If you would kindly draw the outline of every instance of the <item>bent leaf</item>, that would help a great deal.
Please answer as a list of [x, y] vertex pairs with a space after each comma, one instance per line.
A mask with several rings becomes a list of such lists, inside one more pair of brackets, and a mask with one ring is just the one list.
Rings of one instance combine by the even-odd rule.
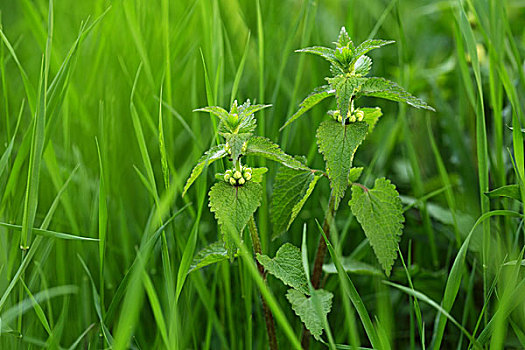
[[271, 217], [274, 229], [271, 239], [275, 239], [288, 230], [290, 226], [297, 216], [313, 190], [319, 178], [309, 171], [304, 171], [281, 167], [277, 173], [272, 197], [271, 212]]
[[335, 204], [336, 210], [340, 201], [344, 195], [349, 182], [349, 176], [354, 155], [358, 147], [366, 137], [368, 126], [365, 122], [357, 122], [344, 125], [332, 120], [321, 123], [317, 131], [317, 141], [320, 153], [322, 153], [326, 162], [326, 169], [329, 177], [332, 190], [336, 199]]
[[206, 106], [208, 107], [199, 108], [192, 111], [195, 112], [206, 112], [211, 113], [217, 116], [224, 123], [226, 123], [228, 118], [229, 114], [226, 110], [218, 106]]
[[349, 179], [349, 185], [353, 184], [352, 183], [357, 181], [361, 175], [364, 169], [365, 168], [361, 167], [350, 168]]
[[221, 144], [213, 147], [210, 150], [206, 151], [204, 155], [198, 160], [197, 165], [193, 169], [184, 187], [182, 195], [183, 197], [187, 191], [202, 172], [204, 168], [213, 162], [224, 157], [227, 153], [225, 150], [225, 145]]
[[375, 127], [379, 119], [382, 115], [382, 110], [378, 107], [374, 107], [376, 108], [360, 108], [360, 110], [364, 112], [364, 116], [363, 121], [367, 123], [369, 126], [368, 132], [371, 133]]
[[[367, 263], [347, 257], [343, 257], [341, 260], [342, 266], [345, 272], [359, 275], [378, 276], [382, 276], [382, 271], [379, 269]], [[328, 274], [334, 274], [338, 273], [336, 268], [335, 263], [323, 264], [323, 271]]]
[[285, 284], [301, 292], [301, 293], [309, 294], [307, 277], [304, 271], [302, 263], [301, 253], [300, 249], [289, 243], [286, 243], [280, 247], [276, 254], [275, 258], [272, 259], [265, 255], [258, 254], [257, 259], [264, 267], [266, 271], [282, 281]]
[[235, 240], [232, 239], [232, 235], [238, 235], [242, 237], [243, 230], [252, 215], [260, 205], [262, 196], [262, 188], [260, 184], [249, 181], [242, 186], [232, 186], [224, 182], [217, 182], [211, 189], [209, 193], [210, 202], [209, 203], [210, 208], [218, 221], [224, 244], [230, 259], [233, 259], [236, 249]]
[[423, 100], [412, 95], [397, 84], [384, 78], [374, 77], [366, 78], [360, 86], [359, 94], [362, 95], [377, 97], [399, 102], [404, 102], [416, 108], [420, 108], [435, 111], [435, 109], [430, 106]]
[[297, 169], [309, 170], [309, 168], [305, 165], [291, 156], [282, 151], [280, 147], [276, 144], [270, 140], [263, 137], [257, 136], [250, 139], [247, 143], [246, 151], [245, 155], [256, 155], [261, 156], [266, 158], [280, 163], [285, 166], [290, 168]]
[[[323, 324], [323, 320], [317, 312], [313, 303], [312, 297], [308, 297], [303, 293], [294, 289], [289, 289], [286, 296], [291, 305], [294, 312], [298, 315], [305, 326], [318, 341], [324, 329]], [[315, 290], [315, 295], [319, 300], [322, 308], [323, 318], [331, 311], [333, 294], [323, 289]]]
[[488, 192], [484, 194], [490, 198], [508, 197], [509, 198], [515, 199], [521, 202], [521, 196], [520, 189], [518, 184], [512, 184], [514, 185], [509, 185], [503, 186]]
[[402, 234], [404, 218], [402, 204], [395, 186], [388, 180], [384, 178], [380, 178], [375, 181], [374, 188], [366, 191], [362, 188], [358, 186], [352, 186], [352, 198], [349, 203], [352, 211], [361, 225], [372, 247], [377, 258], [388, 277], [390, 274], [392, 266], [397, 256], [398, 243]]
[[341, 74], [333, 78], [327, 78], [331, 86], [335, 91], [336, 96], [337, 106], [344, 121], [346, 119], [350, 107], [350, 103], [355, 92], [361, 80], [354, 76], [346, 75]]
[[331, 89], [330, 85], [324, 85], [317, 88], [309, 95], [299, 104], [300, 108], [280, 129], [281, 130], [293, 122], [320, 102], [326, 98], [330, 96], [334, 95], [335, 91]]
[[197, 254], [194, 258], [189, 270], [188, 269], [188, 273], [198, 270], [209, 265], [214, 264], [218, 262], [223, 261], [228, 259], [228, 253], [225, 247], [223, 242], [218, 241], [211, 244], [206, 247], [197, 253]]
[[336, 57], [334, 51], [336, 50], [329, 48], [320, 46], [316, 46], [314, 47], [309, 47], [302, 49], [295, 50], [295, 52], [302, 53], [309, 53], [314, 54], [320, 56], [328, 61], [332, 64], [336, 66], [340, 64], [339, 63]]
[[371, 39], [367, 40], [362, 43], [355, 49], [354, 54], [353, 62], [356, 62], [359, 58], [367, 53], [372, 50], [395, 42], [396, 41], [389, 41], [378, 39]]

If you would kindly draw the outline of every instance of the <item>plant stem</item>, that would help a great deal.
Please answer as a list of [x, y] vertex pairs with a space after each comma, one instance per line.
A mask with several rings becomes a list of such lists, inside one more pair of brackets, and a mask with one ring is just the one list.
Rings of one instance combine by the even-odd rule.
[[[266, 301], [261, 294], [261, 298], [268, 336], [269, 345], [271, 350], [278, 350], [278, 345], [274, 320], [273, 315]], [[254, 216], [252, 215], [248, 224], [249, 229], [253, 248], [254, 254], [262, 254], [261, 244], [257, 228], [255, 221]], [[262, 265], [255, 259], [258, 269], [263, 279], [266, 285], [266, 274]]]
[[[322, 267], [327, 248], [327, 245], [322, 235], [319, 240], [311, 281], [312, 285], [315, 289], [319, 289], [322, 272]], [[323, 225], [323, 230], [328, 240], [330, 235], [330, 229], [331, 223], [335, 215], [335, 197], [332, 192], [330, 197], [327, 214], [326, 213]], [[309, 349], [310, 334], [309, 330], [303, 327], [303, 332], [301, 342], [302, 347], [306, 350]]]

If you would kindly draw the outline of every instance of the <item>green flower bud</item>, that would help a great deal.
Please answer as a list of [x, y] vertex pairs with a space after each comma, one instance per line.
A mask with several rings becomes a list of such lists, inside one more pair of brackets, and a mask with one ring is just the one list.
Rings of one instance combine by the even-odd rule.
[[355, 115], [351, 115], [349, 119], [351, 123], [352, 122], [355, 122], [356, 120], [356, 116]]
[[233, 173], [231, 169], [227, 169], [229, 170], [226, 170], [225, 174], [229, 174], [227, 175], [232, 176]]
[[246, 153], [247, 149], [247, 142], [244, 142], [241, 149], [241, 153]]
[[242, 173], [239, 171], [235, 171], [233, 174], [233, 178], [235, 179], [239, 179], [242, 178]]
[[337, 120], [338, 122], [342, 122], [342, 116], [340, 115], [338, 115]]
[[356, 116], [358, 121], [362, 121], [364, 119], [364, 115], [365, 115], [363, 111], [359, 110], [356, 112]]
[[251, 180], [252, 176], [252, 174], [250, 171], [249, 173], [245, 173], [244, 176], [244, 177], [247, 181]]
[[246, 182], [244, 178], [243, 179], [242, 177], [237, 180], [238, 185], [242, 185]]
[[230, 184], [233, 186], [235, 186], [237, 182], [233, 177], [229, 179]]
[[231, 175], [227, 173], [224, 175], [224, 180], [227, 182], [229, 182], [230, 178], [231, 180]]

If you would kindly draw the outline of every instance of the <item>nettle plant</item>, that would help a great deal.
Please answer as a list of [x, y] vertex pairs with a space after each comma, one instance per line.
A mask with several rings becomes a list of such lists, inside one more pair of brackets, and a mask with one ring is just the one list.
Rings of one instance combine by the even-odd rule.
[[[325, 78], [328, 84], [317, 88], [300, 103], [300, 109], [284, 124], [283, 128], [296, 120], [321, 101], [331, 96], [335, 96], [337, 109], [326, 112], [330, 118], [319, 125], [316, 134], [318, 148], [326, 163], [326, 171], [312, 169], [307, 166], [305, 159], [288, 155], [269, 139], [252, 135], [257, 123], [253, 114], [269, 105], [250, 105], [249, 101], [239, 107], [235, 102], [229, 112], [219, 107], [207, 107], [197, 110], [214, 114], [220, 118], [219, 132], [227, 142], [208, 150], [193, 170], [184, 189], [184, 193], [210, 163], [228, 156], [233, 166], [224, 173], [216, 174], [218, 181], [209, 192], [209, 205], [219, 223], [222, 239], [198, 253], [193, 262], [192, 271], [223, 259], [234, 259], [244, 228], [248, 225], [258, 267], [263, 276], [270, 273], [290, 287], [286, 295], [293, 309], [304, 324], [303, 346], [308, 347], [309, 333], [320, 341], [332, 303], [333, 293], [319, 289], [326, 247], [334, 217], [347, 189], [351, 187], [350, 209], [360, 224], [385, 274], [389, 276], [396, 257], [404, 221], [402, 205], [396, 187], [386, 178], [376, 179], [372, 189], [357, 182], [364, 168], [352, 168], [354, 155], [368, 134], [372, 132], [382, 113], [379, 107], [358, 107], [356, 101], [362, 96], [377, 97], [408, 104], [417, 108], [434, 110], [422, 100], [413, 96], [395, 83], [380, 77], [367, 77], [373, 62], [366, 54], [370, 51], [394, 42], [382, 40], [368, 40], [355, 47], [343, 26], [334, 48], [310, 47], [296, 51], [318, 55], [329, 61], [331, 75]], [[280, 246], [274, 259], [262, 254], [253, 214], [259, 206], [263, 195], [260, 183], [267, 168], [250, 168], [242, 164], [243, 156], [257, 155], [279, 162], [282, 166], [276, 174], [271, 205], [272, 237], [276, 238], [288, 230], [322, 177], [329, 178], [331, 193], [311, 277], [305, 252], [289, 243]], [[274, 350], [277, 346], [272, 317], [263, 299], [270, 346]]]

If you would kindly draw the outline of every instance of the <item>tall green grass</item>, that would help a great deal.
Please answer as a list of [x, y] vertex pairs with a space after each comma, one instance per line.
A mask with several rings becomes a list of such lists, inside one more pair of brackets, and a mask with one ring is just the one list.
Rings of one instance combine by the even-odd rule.
[[[302, 326], [288, 304], [282, 284], [269, 276], [267, 289], [250, 255], [249, 240], [243, 242], [239, 259], [187, 274], [193, 257], [200, 248], [217, 239], [217, 226], [207, 206], [207, 193], [215, 172], [224, 166], [215, 162], [185, 198], [181, 197], [182, 186], [196, 160], [216, 140], [216, 128], [191, 110], [207, 105], [227, 105], [234, 99], [271, 103], [273, 107], [260, 115], [258, 132], [280, 142], [288, 153], [306, 155], [311, 166], [322, 167], [311, 125], [318, 125], [328, 104], [309, 112], [309, 117], [279, 133], [279, 128], [296, 109], [302, 97], [321, 83], [329, 65], [292, 51], [310, 45], [329, 44], [343, 24], [357, 43], [373, 36], [397, 42], [375, 53], [372, 74], [389, 77], [431, 103], [438, 113], [408, 109], [390, 102], [363, 99], [363, 104], [380, 105], [385, 115], [355, 157], [356, 166], [366, 165], [365, 185], [385, 174], [396, 183], [406, 205], [406, 223], [398, 260], [390, 279], [365, 272], [346, 274], [343, 267], [347, 257], [373, 265], [377, 263], [349, 209], [342, 204], [331, 239], [329, 262], [334, 262], [338, 273], [326, 275], [325, 288], [335, 294], [324, 343], [311, 341], [311, 347], [419, 349], [525, 348], [525, 309], [523, 205], [517, 200], [503, 197], [491, 199], [483, 193], [508, 184], [521, 184], [520, 198], [525, 201], [525, 167], [523, 138], [525, 95], [525, 2], [518, 0], [385, 1], [258, 1], [236, 0], [87, 1], [0, 1], [0, 349], [74, 348], [262, 349], [268, 347], [259, 294], [264, 294], [275, 316], [281, 349], [299, 348]], [[267, 162], [266, 195], [257, 217], [264, 252], [272, 256], [283, 241], [305, 246], [311, 263], [320, 234], [315, 220], [322, 219], [329, 195], [328, 183], [322, 183], [312, 195], [300, 217], [284, 237], [272, 243], [269, 204], [276, 164]]]

